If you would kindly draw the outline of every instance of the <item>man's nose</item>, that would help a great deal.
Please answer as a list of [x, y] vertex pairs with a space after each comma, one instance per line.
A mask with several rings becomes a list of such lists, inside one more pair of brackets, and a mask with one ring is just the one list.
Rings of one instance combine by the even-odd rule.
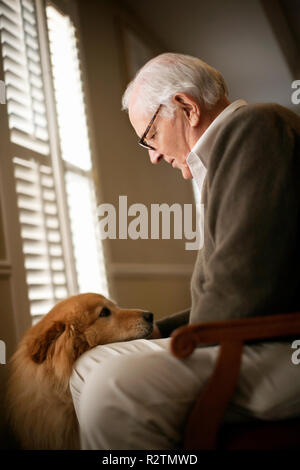
[[163, 155], [159, 152], [155, 150], [148, 150], [150, 158], [152, 164], [157, 164], [163, 157]]

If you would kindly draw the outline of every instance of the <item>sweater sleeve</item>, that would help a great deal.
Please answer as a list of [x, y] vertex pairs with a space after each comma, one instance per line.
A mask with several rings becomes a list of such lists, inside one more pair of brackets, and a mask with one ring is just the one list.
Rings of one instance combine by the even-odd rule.
[[[204, 281], [192, 291], [193, 307], [191, 313], [191, 323], [202, 321], [214, 321], [268, 314], [283, 313], [288, 310], [292, 292], [296, 290], [296, 281], [299, 286], [299, 239], [299, 176], [300, 172], [299, 159], [295, 155], [295, 136], [285, 120], [271, 107], [266, 110], [258, 107], [241, 113], [234, 117], [218, 137], [207, 173], [207, 186], [206, 229], [214, 247], [213, 251], [206, 261]], [[298, 275], [297, 281], [293, 276], [297, 271]]]
[[161, 319], [156, 322], [156, 324], [158, 327], [163, 338], [168, 337], [169, 337], [174, 330], [181, 326], [188, 324], [189, 322], [190, 309], [186, 309], [188, 310], [181, 311], [168, 316]]

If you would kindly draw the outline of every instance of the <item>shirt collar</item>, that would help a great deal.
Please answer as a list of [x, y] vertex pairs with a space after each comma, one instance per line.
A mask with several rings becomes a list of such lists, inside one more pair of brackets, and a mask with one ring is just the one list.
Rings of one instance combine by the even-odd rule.
[[[228, 119], [232, 113], [241, 107], [247, 105], [247, 101], [240, 99], [233, 102], [226, 107], [213, 121], [206, 130], [201, 136], [192, 149], [188, 156], [186, 161], [194, 178], [193, 170], [199, 168], [199, 164], [207, 167], [208, 160], [212, 146], [214, 142], [220, 127], [223, 127]], [[200, 158], [201, 162], [198, 162]]]

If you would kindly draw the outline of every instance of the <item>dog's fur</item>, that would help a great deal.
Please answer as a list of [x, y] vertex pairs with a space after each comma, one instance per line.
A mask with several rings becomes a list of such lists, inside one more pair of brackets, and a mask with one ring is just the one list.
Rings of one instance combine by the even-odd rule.
[[35, 325], [26, 332], [10, 362], [10, 373], [7, 390], [7, 407], [9, 420], [24, 449], [79, 449], [78, 424], [69, 387], [69, 381], [75, 361], [86, 351], [98, 345], [148, 337], [153, 331], [153, 316], [150, 312], [134, 309], [121, 309], [113, 302], [98, 294], [88, 293], [74, 296], [60, 302]]

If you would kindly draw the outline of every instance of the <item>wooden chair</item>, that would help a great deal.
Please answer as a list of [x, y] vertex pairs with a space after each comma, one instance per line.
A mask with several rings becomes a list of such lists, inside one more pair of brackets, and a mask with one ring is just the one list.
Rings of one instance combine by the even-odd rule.
[[257, 420], [244, 424], [226, 424], [222, 422], [227, 406], [233, 394], [238, 378], [240, 368], [243, 345], [256, 342], [281, 340], [291, 338], [291, 342], [298, 335], [300, 336], [300, 313], [289, 313], [269, 316], [238, 319], [227, 321], [194, 324], [178, 328], [173, 332], [171, 342], [171, 351], [177, 358], [187, 358], [199, 344], [220, 344], [220, 349], [215, 368], [211, 377], [201, 393], [188, 417], [184, 440], [184, 449], [194, 450], [225, 449], [300, 449], [300, 418], [271, 422]]

